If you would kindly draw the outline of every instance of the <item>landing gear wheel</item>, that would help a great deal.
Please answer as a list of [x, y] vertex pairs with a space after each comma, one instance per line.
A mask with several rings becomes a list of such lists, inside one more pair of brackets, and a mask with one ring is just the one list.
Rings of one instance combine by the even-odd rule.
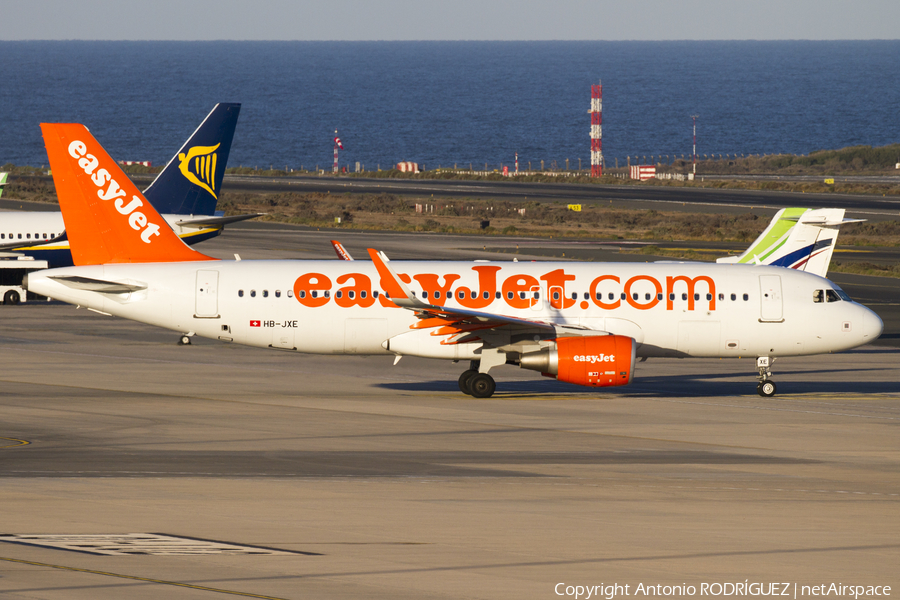
[[190, 336], [186, 335], [182, 335], [178, 342], [178, 345], [191, 345], [191, 340]]
[[767, 397], [771, 397], [775, 395], [776, 391], [776, 386], [774, 382], [770, 380], [766, 380], [759, 383], [757, 389], [760, 396]]
[[15, 305], [19, 304], [20, 300], [20, 295], [17, 291], [13, 290], [8, 290], [5, 294], [3, 298], [3, 304], [8, 305]]
[[477, 398], [487, 398], [491, 397], [495, 390], [496, 386], [494, 379], [487, 373], [478, 373], [469, 380], [469, 387], [471, 391], [471, 395]]
[[471, 369], [463, 372], [460, 376], [458, 382], [460, 391], [467, 395], [473, 395], [470, 384], [473, 377], [478, 374], [478, 370], [471, 370]]

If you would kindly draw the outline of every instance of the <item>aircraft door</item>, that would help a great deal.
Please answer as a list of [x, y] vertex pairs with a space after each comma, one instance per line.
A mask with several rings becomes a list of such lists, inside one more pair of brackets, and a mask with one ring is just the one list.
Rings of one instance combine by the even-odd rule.
[[760, 303], [761, 311], [760, 320], [764, 322], [783, 322], [783, 304], [781, 282], [780, 276], [776, 275], [762, 275], [759, 277], [760, 283]]
[[198, 270], [196, 280], [195, 313], [195, 317], [206, 318], [215, 318], [219, 316], [217, 299], [218, 293], [218, 271], [212, 270]]

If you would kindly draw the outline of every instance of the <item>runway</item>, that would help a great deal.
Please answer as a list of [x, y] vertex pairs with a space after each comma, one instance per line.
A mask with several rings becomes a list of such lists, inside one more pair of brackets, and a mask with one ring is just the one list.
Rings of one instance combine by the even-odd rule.
[[[900, 213], [900, 198], [893, 196], [827, 193], [803, 193], [774, 191], [643, 185], [590, 185], [565, 183], [563, 177], [560, 184], [501, 181], [482, 181], [313, 176], [267, 177], [227, 175], [223, 183], [224, 191], [309, 192], [390, 194], [422, 198], [430, 197], [496, 199], [516, 202], [529, 201], [593, 204], [601, 203], [619, 208], [677, 210], [685, 203], [692, 212], [745, 212], [752, 207], [774, 209], [787, 207], [846, 208], [848, 216], [873, 220], [896, 219]], [[150, 184], [152, 176], [135, 175], [131, 178], [143, 185]], [[900, 180], [900, 176], [887, 180]]]
[[[465, 397], [455, 387], [461, 365], [406, 358], [394, 367], [390, 357], [323, 357], [262, 350], [197, 339], [192, 346], [176, 346], [177, 334], [62, 305], [36, 303], [0, 309], [0, 415], [0, 597], [13, 599], [198, 598], [557, 598], [556, 584], [689, 584], [738, 581], [898, 585], [900, 488], [900, 349], [875, 345], [844, 354], [778, 360], [773, 367], [780, 395], [767, 400], [756, 395], [753, 360], [653, 360], [639, 364], [631, 387], [597, 391], [562, 384], [513, 367], [497, 368], [498, 393], [488, 401]], [[277, 227], [235, 228], [200, 247], [206, 253], [244, 258], [329, 256], [328, 233]], [[351, 253], [374, 242], [399, 259], [425, 253], [438, 258], [494, 256], [473, 238], [362, 233], [345, 237]]]

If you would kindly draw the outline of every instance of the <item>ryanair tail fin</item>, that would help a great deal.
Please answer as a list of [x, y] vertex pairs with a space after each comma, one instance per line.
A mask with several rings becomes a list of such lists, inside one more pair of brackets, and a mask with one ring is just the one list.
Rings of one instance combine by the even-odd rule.
[[83, 125], [79, 124], [42, 124], [41, 126], [56, 189], [75, 265], [87, 265], [124, 263], [170, 262], [215, 260], [191, 249], [182, 241]]
[[825, 277], [827, 272], [837, 239], [839, 228], [842, 224], [862, 221], [857, 219], [844, 219], [845, 209], [823, 209], [788, 208], [778, 211], [769, 225], [744, 253], [736, 257], [717, 258], [718, 263], [741, 263], [762, 265], [781, 266], [804, 271]]
[[215, 107], [145, 191], [144, 195], [161, 214], [214, 215], [241, 105], [237, 103], [219, 103]]

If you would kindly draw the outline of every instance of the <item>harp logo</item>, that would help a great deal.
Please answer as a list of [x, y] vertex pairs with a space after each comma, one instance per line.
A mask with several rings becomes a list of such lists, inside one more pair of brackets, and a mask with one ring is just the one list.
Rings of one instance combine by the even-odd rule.
[[207, 191], [217, 200], [217, 196], [213, 188], [216, 174], [217, 158], [216, 150], [220, 147], [220, 143], [213, 146], [196, 146], [191, 148], [187, 154], [179, 153], [178, 157], [180, 162], [179, 167], [182, 174], [191, 182]]

